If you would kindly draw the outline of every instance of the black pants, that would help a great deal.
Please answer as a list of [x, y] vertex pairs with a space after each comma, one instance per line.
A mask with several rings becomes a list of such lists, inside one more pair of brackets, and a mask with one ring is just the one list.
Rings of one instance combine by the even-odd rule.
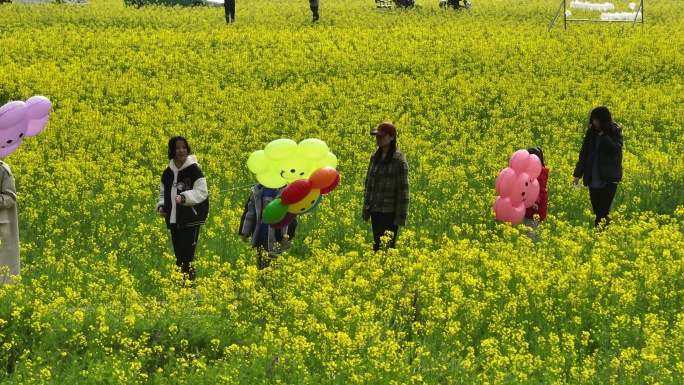
[[398, 230], [398, 226], [394, 225], [394, 220], [397, 214], [393, 213], [372, 212], [370, 213], [374, 240], [373, 250], [378, 251], [381, 247], [381, 237], [384, 236], [386, 231], [390, 231], [392, 234], [390, 241], [386, 244], [390, 248], [395, 248], [396, 238]]
[[176, 258], [176, 265], [181, 268], [181, 272], [191, 280], [195, 280], [195, 273], [193, 261], [200, 229], [200, 226], [184, 227], [176, 227], [174, 224], [171, 230], [171, 234], [174, 251]]
[[254, 247], [257, 251], [257, 266], [260, 271], [270, 266], [271, 262], [274, 258], [269, 257], [269, 242], [267, 237], [265, 238], [259, 237]]
[[319, 19], [318, 6], [315, 6], [311, 5], [310, 8], [312, 12], [313, 16], [313, 21], [318, 21]]
[[610, 183], [603, 188], [590, 188], [590, 197], [592, 208], [595, 214], [595, 226], [599, 227], [604, 220], [604, 225], [608, 225], [610, 221], [608, 214], [617, 190], [617, 184], [613, 183]]
[[226, 22], [229, 23], [234, 21], [235, 19], [235, 0], [225, 0], [224, 5]]

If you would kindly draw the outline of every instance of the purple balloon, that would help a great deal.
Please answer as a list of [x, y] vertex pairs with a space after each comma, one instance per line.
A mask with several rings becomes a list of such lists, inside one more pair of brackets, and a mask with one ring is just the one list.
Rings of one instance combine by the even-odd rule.
[[16, 145], [7, 147], [0, 148], [0, 158], [4, 158], [7, 156], [8, 156], [14, 152], [19, 146], [19, 144]]
[[28, 126], [27, 111], [28, 109], [25, 103], [21, 101], [12, 101], [0, 107], [0, 157], [6, 157], [16, 150], [21, 143], [26, 133]]
[[47, 98], [43, 96], [33, 96], [26, 101], [27, 108], [28, 126], [26, 136], [32, 137], [40, 133], [47, 125], [52, 105], [51, 101]]
[[296, 216], [295, 214], [291, 213], [288, 212], [283, 219], [279, 222], [271, 225], [272, 227], [277, 229], [282, 228], [287, 226], [293, 221]]

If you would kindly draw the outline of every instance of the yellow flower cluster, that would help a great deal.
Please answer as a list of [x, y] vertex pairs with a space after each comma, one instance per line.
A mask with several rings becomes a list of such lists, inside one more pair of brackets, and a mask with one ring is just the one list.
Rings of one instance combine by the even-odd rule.
[[[0, 105], [39, 94], [49, 97], [54, 105], [47, 128], [4, 160], [14, 171], [19, 199], [22, 275], [18, 284], [0, 286], [0, 383], [230, 384], [611, 384], [673, 384], [684, 378], [684, 230], [683, 99], [682, 6], [668, 0], [648, 1], [645, 25], [578, 23], [546, 30], [558, 5], [543, 1], [472, 0], [471, 11], [440, 9], [436, 0], [410, 10], [379, 10], [368, 0], [322, 0], [320, 21], [312, 26], [307, 2], [238, 1], [237, 22], [226, 26], [221, 7], [125, 7], [122, 0], [92, 0], [84, 6], [0, 4]], [[341, 182], [314, 211], [300, 216], [294, 243], [269, 269], [257, 270], [255, 252], [236, 235], [244, 205], [254, 180], [245, 163], [250, 153], [283, 136], [298, 141], [312, 137], [322, 139], [338, 157]], [[168, 232], [154, 210], [162, 171], [167, 166], [166, 141], [175, 134], [187, 137], [209, 184], [211, 213], [199, 236], [194, 287], [184, 284], [176, 267]], [[364, 180], [370, 155], [376, 148], [369, 132], [386, 119], [396, 124], [398, 145], [410, 164], [411, 202], [408, 225], [400, 230], [396, 249], [372, 253], [370, 225], [360, 219]], [[594, 231], [588, 192], [571, 186], [572, 174], [591, 108], [606, 104], [624, 129], [624, 177], [611, 211], [613, 223], [605, 232]], [[495, 178], [516, 149], [542, 146], [549, 169], [549, 214], [531, 243], [523, 227], [497, 222], [492, 211]], [[615, 0], [616, 11], [628, 11], [628, 1]]]

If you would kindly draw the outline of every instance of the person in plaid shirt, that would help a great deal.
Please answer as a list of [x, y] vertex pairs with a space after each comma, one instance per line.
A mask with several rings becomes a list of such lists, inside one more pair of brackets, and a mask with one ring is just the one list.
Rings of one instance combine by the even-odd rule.
[[381, 244], [381, 238], [387, 231], [391, 232], [391, 237], [387, 247], [394, 248], [399, 226], [405, 226], [409, 207], [409, 185], [408, 176], [409, 170], [407, 161], [403, 154], [397, 149], [396, 138], [396, 128], [391, 122], [383, 122], [370, 134], [375, 136], [378, 149], [371, 157], [365, 181], [364, 198], [362, 213], [362, 219], [366, 221], [371, 220], [374, 239], [373, 251], [379, 251]]

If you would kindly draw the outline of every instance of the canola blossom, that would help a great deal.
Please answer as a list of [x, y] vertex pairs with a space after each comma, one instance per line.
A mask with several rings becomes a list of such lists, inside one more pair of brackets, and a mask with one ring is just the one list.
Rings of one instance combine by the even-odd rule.
[[[321, 0], [319, 22], [312, 24], [307, 2], [237, 1], [237, 22], [226, 25], [221, 7], [127, 7], [119, 0], [91, 0], [86, 5], [0, 3], [0, 106], [41, 94], [52, 102], [48, 126], [3, 158], [15, 175], [20, 219], [22, 274], [19, 284], [0, 286], [0, 382], [30, 384], [458, 384], [675, 384], [684, 379], [684, 207], [682, 201], [684, 154], [683, 9], [677, 1], [651, 0], [645, 6], [644, 23], [575, 23], [546, 32], [559, 1], [472, 0], [472, 10], [446, 10], [430, 0], [413, 9], [379, 9], [369, 0]], [[334, 152], [342, 180], [317, 208], [298, 218], [297, 235], [271, 268], [258, 271], [253, 250], [236, 235], [244, 205], [256, 177], [246, 165], [251, 154], [284, 137], [296, 142], [316, 137]], [[207, 179], [212, 205], [197, 251], [195, 287], [182, 285], [166, 228], [155, 210], [160, 174], [168, 164], [166, 143], [174, 134], [187, 137]], [[396, 248], [373, 253], [371, 226], [361, 219], [364, 179], [376, 143], [368, 132], [385, 120], [398, 126], [397, 143], [410, 165], [411, 204], [407, 225], [399, 231]], [[591, 109], [606, 104], [624, 130], [624, 176], [611, 210], [612, 224], [603, 232], [595, 232], [587, 188], [572, 188], [572, 174]], [[533, 146], [544, 148], [550, 207], [533, 244], [523, 227], [498, 221], [491, 205], [497, 198], [496, 179], [513, 152]], [[601, 19], [599, 10], [572, 8], [573, 17]], [[614, 12], [633, 12], [629, 1], [613, 0]]]

